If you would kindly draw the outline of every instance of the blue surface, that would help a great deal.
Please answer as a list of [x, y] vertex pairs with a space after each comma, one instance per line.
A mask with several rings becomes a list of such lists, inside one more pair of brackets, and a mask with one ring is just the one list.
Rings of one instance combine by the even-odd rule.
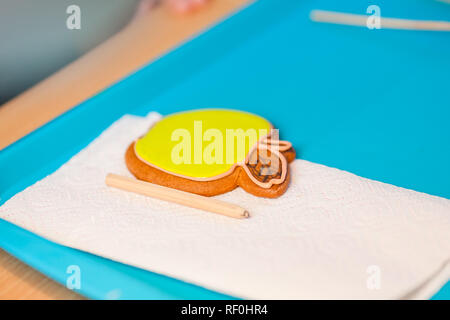
[[[279, 128], [283, 138], [292, 141], [301, 158], [343, 169], [365, 177], [448, 198], [450, 194], [450, 91], [447, 84], [450, 71], [450, 33], [381, 30], [311, 23], [308, 18], [311, 9], [325, 9], [364, 13], [370, 2], [353, 0], [344, 2], [284, 0], [261, 0], [254, 5], [206, 33], [146, 67], [0, 152], [0, 204], [29, 185], [55, 170], [125, 113], [144, 114], [151, 110], [166, 114], [182, 110], [203, 107], [223, 107], [247, 110], [265, 116]], [[94, 298], [106, 298], [111, 290], [120, 290], [122, 298], [217, 298], [222, 296], [194, 286], [54, 244], [0, 220], [0, 246], [56, 280], [65, 283], [67, 265], [82, 264], [85, 276], [81, 293]], [[409, 18], [450, 20], [450, 5], [429, 0], [378, 1], [382, 15]], [[434, 297], [450, 299], [450, 288], [448, 284]], [[35, 156], [32, 162], [20, 156], [31, 151]]]

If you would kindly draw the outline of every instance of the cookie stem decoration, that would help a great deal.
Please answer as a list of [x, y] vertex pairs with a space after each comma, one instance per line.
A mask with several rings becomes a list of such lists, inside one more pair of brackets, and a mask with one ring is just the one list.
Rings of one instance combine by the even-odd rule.
[[277, 133], [266, 119], [249, 113], [231, 110], [208, 109], [173, 114], [165, 117], [150, 128], [146, 134], [130, 144], [125, 156], [127, 167], [134, 176], [141, 180], [168, 187], [205, 196], [213, 196], [230, 191], [239, 186], [251, 194], [262, 197], [275, 198], [283, 194], [289, 185], [290, 177], [288, 163], [295, 159], [295, 151], [289, 142], [278, 140]]

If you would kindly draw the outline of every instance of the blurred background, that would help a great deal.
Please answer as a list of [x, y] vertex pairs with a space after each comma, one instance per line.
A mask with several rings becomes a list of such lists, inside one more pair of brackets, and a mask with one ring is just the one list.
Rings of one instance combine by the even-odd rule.
[[[131, 20], [140, 0], [41, 0], [37, 1], [23, 0], [0, 0], [0, 105], [4, 103], [85, 53], [117, 32]], [[82, 7], [82, 29], [86, 29], [90, 32], [75, 32], [66, 27], [66, 21], [69, 16], [66, 12], [67, 7], [74, 4]]]

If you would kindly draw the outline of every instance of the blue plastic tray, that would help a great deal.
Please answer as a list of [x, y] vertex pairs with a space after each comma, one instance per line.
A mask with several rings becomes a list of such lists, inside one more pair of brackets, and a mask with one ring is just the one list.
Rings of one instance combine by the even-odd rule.
[[[333, 1], [261, 0], [260, 1], [188, 43], [94, 97], [0, 152], [0, 204], [36, 181], [55, 170], [96, 137], [114, 121], [126, 113], [142, 115], [153, 109], [163, 114], [200, 107], [228, 107], [257, 113], [271, 120], [281, 131], [283, 138], [293, 142], [301, 158], [350, 171], [362, 176], [448, 198], [450, 194], [450, 134], [450, 92], [447, 87], [450, 70], [450, 37], [448, 33], [381, 30], [311, 23], [308, 18], [311, 9], [325, 9], [364, 13], [370, 2], [351, 0], [337, 3]], [[185, 298], [198, 299], [232, 298], [196, 286], [51, 243], [0, 219], [0, 246], [20, 259], [61, 283], [66, 283], [68, 265], [79, 265], [82, 271], [82, 286], [80, 293], [93, 298], [141, 298], [158, 299]], [[450, 5], [429, 0], [392, 1], [378, 1], [382, 15], [422, 19], [449, 19]], [[450, 299], [450, 283], [434, 297]], [[32, 162], [24, 160], [24, 152], [35, 154]]]

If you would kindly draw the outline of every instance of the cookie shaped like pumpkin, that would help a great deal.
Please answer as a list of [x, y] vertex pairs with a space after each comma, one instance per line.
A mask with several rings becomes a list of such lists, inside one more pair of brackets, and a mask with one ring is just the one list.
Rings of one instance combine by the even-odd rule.
[[275, 198], [286, 192], [290, 179], [288, 163], [295, 159], [295, 152], [290, 143], [278, 140], [274, 135], [273, 127], [266, 119], [246, 112], [217, 109], [207, 109], [173, 114], [165, 117], [150, 128], [146, 134], [130, 144], [125, 156], [127, 166], [131, 173], [138, 179], [173, 188], [206, 196], [218, 195], [232, 190], [239, 186], [248, 192], [257, 196]]

